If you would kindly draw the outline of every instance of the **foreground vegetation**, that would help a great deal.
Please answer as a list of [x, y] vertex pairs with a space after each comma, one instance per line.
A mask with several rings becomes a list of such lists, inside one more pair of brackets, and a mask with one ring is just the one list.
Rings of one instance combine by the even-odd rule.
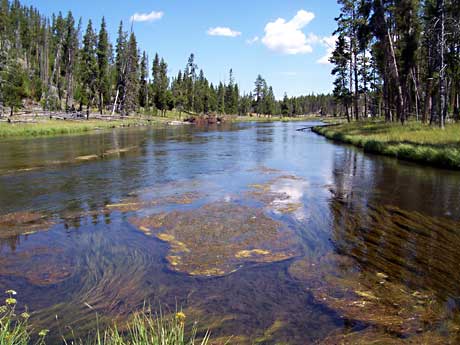
[[[186, 335], [185, 326], [186, 315], [182, 312], [177, 312], [171, 316], [157, 315], [152, 315], [147, 309], [135, 315], [122, 331], [115, 326], [109, 328], [104, 331], [97, 329], [92, 336], [85, 339], [77, 339], [69, 340], [62, 336], [64, 344], [95, 345], [164, 345], [208, 345], [210, 338], [208, 333], [204, 334], [199, 340], [197, 337], [197, 330], [195, 326], [191, 330], [190, 334]], [[15, 298], [16, 292], [12, 290], [5, 291], [9, 296], [5, 301], [5, 305], [0, 306], [0, 344], [5, 345], [27, 345], [31, 343], [33, 339], [38, 339], [35, 343], [38, 345], [45, 345], [47, 342], [47, 337], [49, 330], [44, 329], [37, 332], [32, 329], [28, 321], [30, 317], [29, 313], [24, 312], [17, 316], [16, 306], [17, 302]]]
[[381, 121], [376, 122], [371, 121], [367, 122], [360, 122], [322, 127], [315, 127], [313, 131], [330, 139], [351, 144], [364, 149], [365, 152], [380, 154], [444, 168], [456, 169], [460, 169], [460, 141], [458, 135], [460, 131], [460, 124], [448, 124], [444, 130], [439, 128], [426, 125], [416, 122], [409, 122], [404, 126], [394, 123], [388, 123]]

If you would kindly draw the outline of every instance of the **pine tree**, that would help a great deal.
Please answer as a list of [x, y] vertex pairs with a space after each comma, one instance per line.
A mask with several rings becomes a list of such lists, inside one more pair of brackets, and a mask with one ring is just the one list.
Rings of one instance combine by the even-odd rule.
[[21, 66], [15, 60], [11, 59], [8, 61], [0, 62], [0, 96], [3, 101], [4, 105], [10, 108], [10, 115], [11, 117], [16, 109], [22, 106], [22, 99], [27, 96], [25, 85], [25, 78], [26, 76]]
[[106, 29], [106, 25], [105, 18], [102, 18], [102, 20], [98, 38], [97, 47], [97, 56], [98, 72], [97, 83], [98, 101], [99, 110], [100, 114], [103, 114], [103, 109], [110, 99], [110, 90], [109, 67], [109, 47], [108, 34]]
[[255, 103], [254, 107], [257, 114], [262, 114], [263, 112], [263, 105], [264, 91], [267, 87], [267, 85], [265, 79], [260, 75], [259, 74], [255, 82], [255, 86], [253, 95], [254, 97]]
[[125, 99], [126, 88], [127, 82], [126, 78], [127, 72], [127, 61], [128, 63], [127, 55], [128, 57], [127, 35], [123, 28], [123, 22], [120, 22], [118, 32], [118, 38], [117, 38], [115, 54], [116, 54], [115, 61], [115, 70], [116, 88], [116, 92], [112, 114], [116, 111], [121, 112], [123, 111], [122, 107]]
[[336, 78], [334, 82], [334, 87], [333, 94], [338, 103], [344, 107], [346, 116], [349, 123], [350, 121], [350, 115], [349, 108], [351, 104], [351, 92], [348, 87], [348, 65], [350, 58], [350, 54], [346, 40], [345, 36], [342, 33], [338, 38], [336, 44], [335, 50], [334, 50], [330, 60], [334, 65], [332, 73]]
[[169, 85], [169, 79], [167, 75], [167, 70], [168, 66], [162, 57], [160, 63], [158, 77], [157, 104], [157, 109], [161, 110], [162, 116], [166, 116], [166, 111], [169, 107], [170, 96], [168, 91]]
[[139, 94], [139, 103], [140, 107], [144, 108], [148, 107], [149, 100], [148, 99], [149, 92], [148, 77], [148, 60], [146, 52], [144, 51], [141, 59], [140, 68]]
[[185, 70], [184, 75], [185, 88], [186, 92], [187, 102], [187, 109], [193, 112], [195, 105], [195, 98], [196, 96], [195, 91], [196, 75], [196, 71], [198, 67], [195, 62], [195, 57], [193, 53], [189, 57]]
[[137, 45], [137, 41], [134, 33], [131, 33], [128, 44], [126, 60], [126, 86], [123, 99], [122, 100], [122, 106], [121, 110], [122, 114], [128, 115], [138, 109], [139, 96], [139, 57]]
[[86, 105], [87, 118], [89, 118], [91, 105], [92, 107], [96, 95], [98, 70], [96, 51], [96, 35], [93, 30], [91, 20], [89, 20], [86, 32], [83, 38], [83, 46], [80, 55], [80, 81], [82, 85], [81, 103]]
[[160, 69], [160, 59], [158, 53], [156, 53], [154, 59], [152, 67], [152, 84], [151, 88], [152, 92], [152, 99], [156, 109], [159, 109], [159, 105], [160, 82], [161, 84], [160, 77], [161, 72]]

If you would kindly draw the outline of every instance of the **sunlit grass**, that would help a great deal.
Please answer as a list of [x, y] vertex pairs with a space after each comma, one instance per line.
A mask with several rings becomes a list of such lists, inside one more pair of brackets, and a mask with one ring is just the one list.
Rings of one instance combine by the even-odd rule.
[[207, 332], [200, 340], [197, 336], [197, 330], [195, 326], [188, 336], [185, 331], [185, 321], [186, 317], [183, 312], [178, 312], [172, 316], [167, 316], [159, 315], [153, 316], [145, 310], [141, 312], [136, 313], [124, 331], [120, 331], [116, 325], [103, 332], [97, 331], [95, 336], [86, 340], [80, 340], [76, 342], [82, 345], [205, 345], [209, 343], [210, 338]]
[[[210, 340], [210, 334], [207, 332], [200, 337], [197, 334], [197, 327], [194, 323], [190, 331], [186, 331], [186, 315], [181, 311], [175, 313], [171, 315], [157, 314], [153, 314], [148, 307], [140, 312], [135, 313], [128, 323], [121, 329], [114, 325], [104, 330], [96, 329], [86, 338], [77, 338], [70, 340], [61, 335], [63, 344], [92, 345], [207, 345]], [[15, 298], [16, 292], [12, 290], [5, 291], [9, 297], [5, 299], [5, 304], [0, 306], [0, 345], [26, 345], [31, 344], [31, 339], [36, 339], [33, 343], [37, 345], [46, 345], [49, 330], [43, 329], [38, 331], [33, 329], [28, 321], [30, 317], [29, 313], [24, 312], [17, 316], [17, 301]]]
[[232, 116], [228, 118], [233, 122], [290, 122], [301, 121], [316, 120], [320, 120], [321, 118], [320, 117], [315, 115], [311, 115], [311, 116], [288, 117], [276, 116], [268, 117], [246, 116]]
[[106, 129], [142, 125], [146, 125], [150, 123], [145, 120], [119, 120], [115, 121], [93, 120], [68, 121], [52, 120], [47, 120], [36, 123], [0, 123], [0, 138], [13, 137], [24, 137], [47, 136], [69, 134], [87, 132], [99, 129]]
[[450, 124], [444, 129], [415, 122], [410, 122], [403, 126], [397, 123], [390, 123], [368, 121], [370, 122], [360, 122], [327, 127], [315, 128], [314, 131], [325, 136], [330, 139], [336, 140], [354, 145], [362, 148], [367, 152], [382, 154], [413, 161], [424, 163], [441, 167], [460, 169], [460, 124]]

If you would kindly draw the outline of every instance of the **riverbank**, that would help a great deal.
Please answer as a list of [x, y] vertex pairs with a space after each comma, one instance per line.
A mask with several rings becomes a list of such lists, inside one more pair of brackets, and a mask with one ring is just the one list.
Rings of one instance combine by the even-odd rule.
[[[94, 119], [86, 120], [68, 120], [42, 119], [31, 121], [19, 121], [14, 123], [0, 122], [0, 139], [6, 138], [23, 137], [31, 137], [61, 135], [74, 134], [102, 130], [127, 127], [154, 126], [166, 125], [170, 123], [180, 124], [187, 116], [185, 113], [181, 114], [174, 112], [168, 112], [167, 116], [163, 117], [155, 116], [146, 116], [115, 120]], [[320, 118], [312, 116], [304, 117], [273, 117], [269, 118], [261, 117], [237, 116], [226, 116], [226, 121], [231, 123], [250, 122], [288, 122], [295, 121], [320, 120]]]
[[0, 123], [0, 138], [21, 137], [28, 137], [47, 136], [72, 134], [116, 128], [143, 126], [151, 125], [160, 122], [144, 119], [128, 119], [124, 120], [116, 120], [112, 121], [102, 120], [80, 120], [76, 121], [70, 120], [66, 121], [60, 120], [44, 120], [33, 123]]
[[324, 136], [329, 139], [344, 143], [351, 144], [363, 149], [365, 152], [384, 155], [437, 167], [460, 170], [460, 141], [459, 137], [460, 129], [460, 124], [448, 124], [444, 130], [438, 128], [414, 122], [410, 122], [403, 126], [398, 123], [390, 123], [369, 121], [320, 127], [313, 127], [313, 132]]
[[268, 117], [244, 116], [240, 116], [230, 117], [230, 121], [235, 123], [246, 122], [292, 122], [313, 121], [315, 120], [320, 121], [323, 119], [319, 116], [315, 115], [310, 115], [308, 116], [288, 117], [276, 116]]

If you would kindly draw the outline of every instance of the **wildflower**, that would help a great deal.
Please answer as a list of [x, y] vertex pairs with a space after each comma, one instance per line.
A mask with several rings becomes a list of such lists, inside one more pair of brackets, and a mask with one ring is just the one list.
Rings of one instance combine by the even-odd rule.
[[9, 295], [17, 295], [17, 292], [14, 290], [6, 290], [5, 293]]
[[37, 334], [41, 337], [44, 337], [48, 334], [49, 330], [47, 329], [43, 329]]
[[8, 298], [5, 301], [6, 304], [9, 305], [15, 305], [17, 302], [18, 301], [14, 298], [10, 298], [12, 297]]
[[3, 305], [1, 306], [0, 307], [0, 313], [6, 313], [8, 310], [7, 306]]
[[26, 313], [28, 312], [23, 312], [21, 315], [22, 318], [26, 320], [30, 318], [30, 314]]
[[180, 323], [184, 323], [186, 318], [186, 317], [185, 313], [181, 312], [177, 312], [176, 315], [176, 321], [177, 319]]

